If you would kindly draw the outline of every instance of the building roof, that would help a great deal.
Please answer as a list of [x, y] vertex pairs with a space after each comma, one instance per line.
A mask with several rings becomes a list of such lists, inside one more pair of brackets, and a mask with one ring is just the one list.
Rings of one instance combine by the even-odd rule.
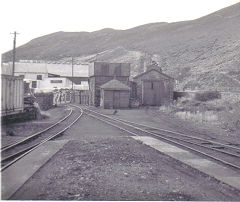
[[63, 64], [43, 63], [26, 63], [16, 62], [15, 65], [15, 72], [18, 73], [28, 73], [45, 74], [49, 73], [58, 75], [62, 77], [71, 77], [72, 75], [72, 71], [73, 69], [73, 76], [76, 77], [88, 77], [89, 75], [89, 68], [88, 64], [74, 64], [72, 69], [72, 66], [71, 64]]
[[124, 65], [125, 64], [130, 65], [130, 63], [122, 62], [114, 62], [100, 61], [95, 61], [92, 63], [97, 64], [109, 64], [120, 65]]
[[88, 77], [65, 77], [67, 78], [75, 84], [81, 84], [81, 81], [88, 81]]
[[115, 79], [113, 79], [99, 87], [105, 90], [131, 90], [129, 89], [131, 88], [126, 85]]
[[155, 69], [149, 69], [149, 70], [142, 73], [132, 78], [135, 79], [136, 79], [152, 71], [155, 71], [160, 74], [163, 75], [163, 76], [169, 78], [167, 79], [172, 79], [173, 80], [175, 79], [163, 73], [162, 72]]

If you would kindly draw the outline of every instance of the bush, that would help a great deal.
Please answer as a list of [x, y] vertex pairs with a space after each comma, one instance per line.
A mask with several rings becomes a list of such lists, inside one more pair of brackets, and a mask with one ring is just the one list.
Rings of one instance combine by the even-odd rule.
[[225, 110], [219, 113], [219, 118], [222, 124], [222, 127], [231, 131], [238, 131], [239, 135], [240, 133], [240, 102], [233, 104], [227, 103], [227, 102], [223, 104], [225, 104], [226, 108]]
[[217, 91], [208, 91], [206, 92], [200, 93], [196, 93], [195, 96], [195, 100], [205, 102], [210, 100], [219, 99], [221, 98], [221, 94]]

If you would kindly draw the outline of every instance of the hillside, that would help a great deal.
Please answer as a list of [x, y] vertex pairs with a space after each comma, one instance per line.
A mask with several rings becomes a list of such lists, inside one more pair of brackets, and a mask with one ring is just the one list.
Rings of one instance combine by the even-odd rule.
[[[240, 51], [240, 28], [239, 24], [240, 20], [240, 3], [234, 5], [198, 19], [190, 21], [171, 23], [156, 23], [148, 24], [125, 30], [105, 29], [93, 32], [58, 32], [37, 38], [22, 46], [17, 49], [17, 59], [50, 60], [64, 60], [69, 56], [77, 57], [81, 61], [87, 62], [91, 61], [100, 60], [118, 62], [130, 62], [132, 65], [132, 76], [143, 71], [144, 65], [152, 59], [158, 62], [161, 66], [164, 72], [172, 76], [180, 81], [179, 88], [198, 88], [203, 89], [210, 88], [217, 89], [240, 88], [240, 59], [239, 55]], [[11, 60], [11, 52], [8, 52], [3, 55], [3, 60], [7, 61]]]

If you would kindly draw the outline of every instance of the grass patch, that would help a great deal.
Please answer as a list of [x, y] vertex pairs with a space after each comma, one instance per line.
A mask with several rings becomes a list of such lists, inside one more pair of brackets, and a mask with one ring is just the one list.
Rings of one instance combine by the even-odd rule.
[[212, 123], [217, 124], [225, 130], [238, 132], [240, 136], [240, 93], [220, 93], [216, 91], [209, 91], [205, 92], [197, 93], [193, 96], [186, 96], [180, 98], [171, 105], [167, 107], [160, 107], [160, 110], [173, 114], [183, 119], [201, 122]]

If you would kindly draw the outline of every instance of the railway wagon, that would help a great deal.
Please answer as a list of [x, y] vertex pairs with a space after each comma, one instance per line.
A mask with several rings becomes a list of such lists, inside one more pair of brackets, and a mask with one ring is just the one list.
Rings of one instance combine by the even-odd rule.
[[20, 113], [24, 111], [24, 86], [23, 77], [21, 76], [1, 75], [1, 116], [13, 115], [16, 114]]

